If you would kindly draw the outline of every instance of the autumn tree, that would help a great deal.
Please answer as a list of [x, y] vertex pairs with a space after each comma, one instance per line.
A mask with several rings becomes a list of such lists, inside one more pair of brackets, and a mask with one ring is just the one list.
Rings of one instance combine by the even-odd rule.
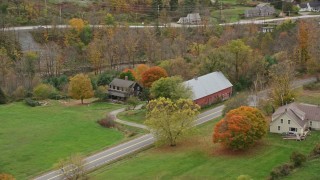
[[168, 75], [166, 71], [162, 68], [157, 66], [153, 66], [155, 67], [152, 67], [143, 73], [142, 76], [141, 82], [144, 87], [150, 88], [152, 85], [152, 83], [156, 81], [162, 77], [167, 77]]
[[234, 109], [236, 109], [242, 106], [247, 106], [248, 104], [248, 94], [244, 92], [242, 92], [231, 98], [223, 104], [225, 105], [223, 111], [223, 115], [224, 115], [228, 112]]
[[192, 100], [180, 99], [175, 102], [169, 99], [163, 97], [150, 101], [147, 106], [147, 117], [145, 123], [151, 130], [154, 134], [159, 144], [168, 144], [171, 146], [176, 146], [177, 140], [182, 138], [191, 131], [193, 126], [195, 125], [195, 121], [196, 117], [199, 113], [200, 106], [194, 104]]
[[308, 38], [309, 32], [308, 25], [304, 21], [300, 21], [298, 25], [298, 32], [297, 36], [298, 40], [298, 56], [297, 58], [300, 66], [300, 70], [303, 72], [306, 72], [307, 67], [307, 63], [310, 58], [309, 51], [308, 53], [309, 36]]
[[79, 155], [73, 155], [63, 160], [60, 160], [57, 165], [58, 167], [61, 171], [63, 177], [65, 177], [62, 179], [74, 180], [83, 179], [87, 179], [87, 176], [86, 171], [84, 167], [85, 163], [85, 160]]
[[153, 83], [151, 89], [150, 87], [150, 91], [152, 98], [157, 98], [162, 97], [170, 99], [174, 101], [175, 101], [182, 98], [183, 99], [190, 99], [192, 95], [192, 92], [189, 87], [185, 86], [181, 77], [175, 76], [171, 77], [169, 77], [161, 78]]
[[275, 106], [280, 106], [284, 105], [293, 101], [295, 97], [295, 95], [290, 86], [291, 83], [294, 77], [294, 68], [291, 62], [285, 61], [273, 66], [271, 70], [270, 69], [271, 83], [271, 97], [273, 101]]
[[136, 66], [135, 70], [136, 76], [135, 74], [135, 79], [139, 82], [140, 82], [142, 78], [142, 74], [150, 68], [148, 65], [144, 64], [140, 64]]
[[230, 111], [226, 114], [225, 118], [221, 120], [215, 125], [214, 129], [213, 138], [213, 142], [222, 144], [224, 146], [233, 150], [243, 150], [247, 149], [253, 145], [259, 140], [266, 135], [267, 131], [267, 123], [263, 114], [258, 109], [246, 106], [243, 106], [236, 109]]
[[93, 89], [90, 78], [86, 75], [82, 74], [77, 74], [77, 75], [71, 78], [70, 81], [68, 91], [70, 96], [75, 99], [80, 99], [82, 104], [83, 104], [83, 99], [85, 99], [93, 97], [94, 93], [93, 94]]
[[0, 72], [1, 70], [0, 84], [3, 88], [4, 87], [6, 83], [6, 75], [10, 72], [10, 68], [11, 69], [13, 64], [11, 60], [8, 56], [7, 54], [7, 50], [5, 48], [1, 47], [0, 50]]
[[24, 70], [27, 76], [28, 82], [28, 87], [31, 88], [32, 88], [32, 81], [36, 73], [36, 66], [37, 62], [39, 59], [39, 57], [37, 53], [32, 51], [30, 51], [25, 54], [24, 63]]
[[87, 54], [89, 61], [90, 62], [94, 69], [95, 74], [101, 73], [101, 72], [103, 65], [103, 55], [101, 45], [102, 47], [101, 42], [102, 44], [101, 40], [96, 39], [88, 45], [87, 50]]

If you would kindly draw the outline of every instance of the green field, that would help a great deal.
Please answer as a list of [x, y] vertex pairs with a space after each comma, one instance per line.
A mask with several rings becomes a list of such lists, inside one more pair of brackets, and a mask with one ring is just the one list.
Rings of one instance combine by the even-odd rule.
[[320, 92], [318, 91], [304, 91], [300, 90], [300, 92], [298, 96], [297, 97], [297, 101], [300, 102], [306, 103], [310, 104], [319, 105], [320, 101]]
[[143, 124], [145, 119], [146, 113], [146, 109], [141, 109], [137, 110], [131, 110], [122, 112], [117, 115], [118, 118], [122, 120], [129, 121], [141, 124]]
[[[229, 9], [224, 9], [221, 11], [222, 19], [226, 22], [235, 22], [240, 20], [239, 14], [244, 14], [244, 11], [253, 7], [236, 6], [234, 6]], [[219, 19], [220, 17], [220, 10], [216, 10], [211, 13], [211, 14], [213, 18]]]
[[9, 104], [0, 106], [0, 163], [0, 172], [13, 174], [18, 179], [27, 179], [44, 171], [51, 169], [60, 158], [64, 158], [76, 153], [80, 153], [86, 155], [105, 148], [119, 142], [124, 139], [124, 135], [115, 129], [109, 129], [103, 128], [95, 121], [103, 117], [110, 111], [124, 107], [123, 105], [104, 103], [97, 103], [86, 105], [79, 105], [67, 106], [63, 105], [57, 101], [49, 101], [48, 106], [32, 107], [27, 106], [22, 102]]
[[[97, 180], [110, 179], [230, 179], [234, 180], [240, 175], [245, 174], [249, 175], [254, 179], [265, 179], [269, 174], [273, 167], [289, 161], [289, 157], [292, 152], [296, 150], [306, 154], [310, 152], [313, 147], [320, 141], [320, 132], [315, 132], [305, 141], [297, 142], [299, 141], [282, 140], [281, 135], [270, 134], [257, 146], [245, 153], [241, 153], [227, 152], [221, 149], [219, 145], [212, 145], [211, 140], [211, 136], [214, 122], [210, 122], [200, 128], [197, 134], [175, 147], [169, 147], [153, 148], [147, 151], [138, 154], [132, 157], [109, 166], [102, 168], [91, 174], [92, 178]], [[314, 173], [319, 171], [315, 168], [310, 170]]]

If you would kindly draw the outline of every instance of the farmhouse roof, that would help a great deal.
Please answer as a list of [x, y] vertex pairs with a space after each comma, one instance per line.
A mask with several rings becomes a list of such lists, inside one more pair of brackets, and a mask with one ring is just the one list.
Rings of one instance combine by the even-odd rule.
[[184, 82], [184, 84], [190, 88], [192, 88], [191, 89], [193, 93], [193, 100], [196, 100], [202, 98], [220, 91], [233, 86], [227, 78], [220, 72], [212, 72], [212, 73], [189, 80]]
[[114, 78], [110, 84], [111, 85], [121, 87], [128, 88], [134, 84], [136, 83], [136, 82], [128, 80], [118, 79], [120, 78]]

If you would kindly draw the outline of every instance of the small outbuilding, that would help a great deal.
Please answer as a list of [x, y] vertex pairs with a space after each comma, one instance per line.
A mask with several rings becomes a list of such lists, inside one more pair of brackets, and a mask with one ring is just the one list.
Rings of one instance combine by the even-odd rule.
[[225, 100], [231, 97], [232, 93], [232, 88], [233, 86], [228, 79], [224, 76], [222, 72], [213, 72], [209, 74], [208, 74], [198, 77], [196, 77], [190, 80], [184, 82], [184, 85], [190, 88], [193, 93], [193, 97], [192, 98], [194, 102], [202, 107], [208, 105], [212, 104], [220, 100]]
[[125, 79], [114, 78], [112, 81], [109, 85], [108, 92], [109, 97], [113, 99], [122, 100], [126, 100], [128, 97], [133, 96], [138, 96], [142, 91], [142, 87], [136, 82]]

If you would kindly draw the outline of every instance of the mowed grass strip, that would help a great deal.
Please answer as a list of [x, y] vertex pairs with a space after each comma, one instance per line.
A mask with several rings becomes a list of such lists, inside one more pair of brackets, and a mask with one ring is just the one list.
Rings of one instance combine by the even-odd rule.
[[131, 110], [122, 112], [117, 115], [118, 118], [122, 120], [133, 122], [141, 124], [143, 124], [145, 120], [146, 116], [146, 109], [141, 109], [137, 110]]
[[61, 158], [66, 158], [72, 154], [79, 153], [83, 155], [87, 155], [95, 151], [101, 150], [106, 147], [121, 141], [124, 137], [122, 133], [114, 129], [107, 129], [100, 126], [96, 121], [101, 118], [105, 117], [106, 113], [124, 106], [120, 105], [105, 103], [96, 103], [85, 105], [66, 106], [61, 104], [57, 101], [50, 101], [48, 106], [33, 107], [29, 107], [22, 102], [5, 105], [0, 105], [0, 172], [13, 174], [18, 179], [27, 179], [49, 169], [53, 168], [54, 164]]
[[274, 134], [270, 134], [256, 146], [250, 150], [244, 153], [235, 153], [231, 151], [225, 151], [218, 144], [213, 145], [211, 138], [214, 124], [217, 120], [210, 122], [200, 127], [196, 134], [174, 147], [167, 147], [153, 148], [110, 166], [107, 166], [91, 174], [92, 178], [97, 180], [110, 179], [230, 179], [234, 180], [240, 175], [244, 174], [249, 175], [254, 179], [265, 179], [274, 167], [289, 161], [290, 154], [294, 151], [299, 151], [303, 153], [308, 154], [311, 150], [320, 140], [320, 132], [312, 132], [312, 135], [305, 141], [298, 142], [298, 141], [283, 140], [280, 135]]

